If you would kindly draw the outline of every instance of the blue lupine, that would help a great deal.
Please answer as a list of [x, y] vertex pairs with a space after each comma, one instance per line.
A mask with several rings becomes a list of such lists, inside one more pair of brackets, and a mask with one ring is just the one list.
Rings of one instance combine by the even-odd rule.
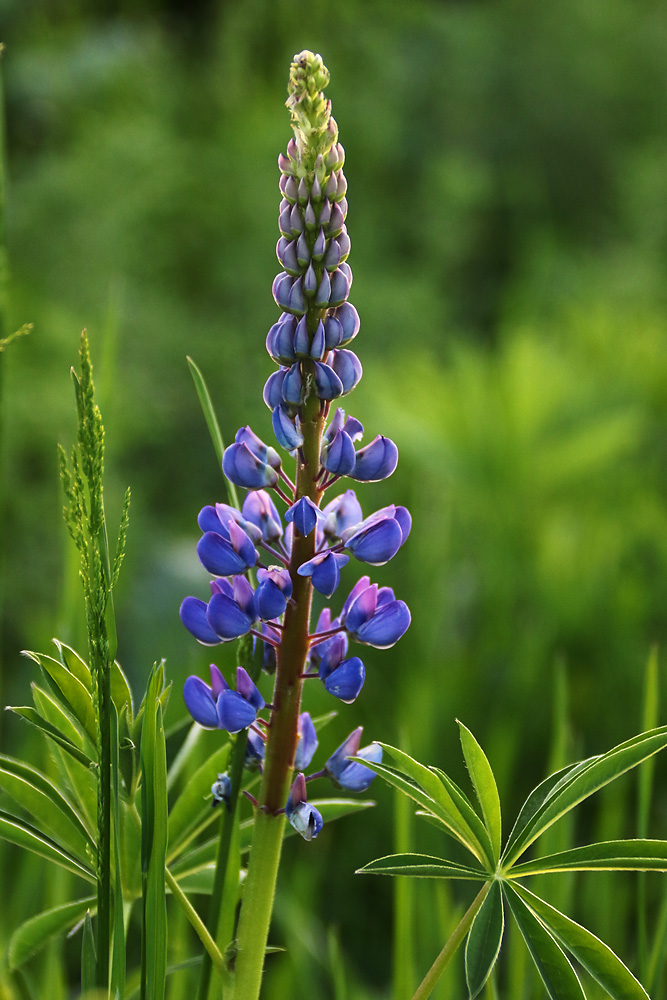
[[[281, 314], [266, 335], [266, 348], [276, 367], [262, 390], [278, 445], [297, 459], [296, 487], [282, 468], [279, 453], [244, 426], [223, 454], [223, 471], [230, 482], [249, 491], [240, 510], [226, 504], [203, 507], [198, 519], [202, 534], [198, 547], [201, 562], [213, 577], [209, 602], [188, 596], [181, 605], [181, 620], [200, 643], [212, 646], [252, 632], [254, 642], [263, 642], [263, 668], [276, 674], [277, 693], [266, 732], [255, 724], [265, 700], [245, 669], [238, 667], [234, 691], [216, 668], [211, 668], [211, 686], [195, 676], [187, 679], [183, 695], [194, 719], [203, 726], [236, 732], [248, 729], [245, 765], [262, 769], [266, 755], [267, 765], [259, 803], [274, 814], [280, 810], [289, 766], [298, 772], [284, 810], [291, 825], [309, 841], [322, 829], [322, 815], [307, 802], [304, 772], [317, 748], [317, 735], [309, 712], [298, 714], [298, 732], [293, 732], [303, 677], [318, 677], [328, 693], [346, 703], [354, 701], [363, 688], [366, 667], [359, 657], [349, 655], [349, 640], [383, 649], [394, 644], [410, 625], [410, 612], [389, 587], [380, 587], [365, 576], [352, 587], [337, 618], [325, 606], [313, 634], [297, 609], [309, 607], [312, 587], [329, 598], [339, 585], [341, 569], [352, 556], [374, 567], [391, 559], [410, 534], [410, 516], [404, 507], [389, 505], [365, 518], [352, 488], [323, 503], [325, 492], [344, 475], [361, 482], [379, 481], [392, 475], [398, 460], [397, 445], [382, 435], [356, 450], [365, 430], [360, 422], [337, 407], [325, 425], [331, 401], [352, 392], [362, 376], [362, 362], [348, 346], [360, 332], [359, 314], [349, 299], [354, 276], [348, 262], [351, 243], [346, 227], [347, 183], [343, 170], [345, 155], [329, 105], [321, 91], [329, 76], [319, 57], [306, 52], [295, 57], [290, 76], [289, 106], [296, 135], [279, 158], [281, 199], [276, 253], [282, 269], [273, 282], [273, 295]], [[340, 787], [359, 792], [369, 786], [373, 772], [348, 758], [358, 755], [372, 763], [381, 761], [381, 748], [375, 743], [359, 751], [361, 729], [356, 729], [329, 759], [323, 771]], [[286, 502], [285, 531], [269, 490]], [[222, 799], [224, 781], [211, 790]], [[256, 572], [255, 591], [246, 577]], [[289, 635], [289, 655], [280, 655]]]
[[295, 779], [285, 809], [285, 813], [290, 824], [307, 842], [316, 838], [323, 826], [322, 816], [314, 806], [308, 804], [306, 791], [305, 776], [301, 771]]
[[316, 730], [309, 712], [304, 712], [299, 715], [298, 730], [298, 741], [295, 753], [294, 764], [294, 768], [298, 771], [304, 771], [309, 765], [313, 757], [318, 745], [318, 740]]
[[321, 514], [316, 505], [307, 497], [302, 497], [286, 511], [284, 520], [293, 523], [302, 536], [307, 537], [316, 525]]
[[373, 743], [363, 749], [359, 749], [363, 727], [358, 727], [347, 738], [324, 765], [324, 771], [336, 787], [355, 792], [365, 791], [369, 787], [375, 776], [374, 772], [360, 763], [348, 759], [352, 757], [362, 757], [370, 763], [380, 763], [382, 759], [382, 749], [377, 743]]
[[219, 773], [216, 780], [211, 787], [212, 801], [212, 807], [224, 802], [229, 809], [232, 792], [232, 783], [229, 775], [226, 773]]
[[255, 566], [258, 557], [254, 545], [244, 530], [235, 521], [230, 521], [228, 528], [229, 539], [220, 533], [207, 530], [197, 544], [197, 553], [202, 564], [208, 572], [218, 576], [230, 576], [241, 573]]
[[186, 706], [195, 721], [206, 728], [219, 728], [234, 733], [249, 727], [256, 720], [258, 712], [264, 707], [265, 702], [259, 691], [243, 667], [237, 667], [237, 690], [231, 689], [216, 666], [210, 665], [211, 686], [206, 685], [200, 678], [194, 675], [189, 676], [184, 684], [183, 695]]
[[292, 582], [287, 570], [276, 568], [262, 569], [257, 570], [258, 585], [255, 592], [254, 601], [258, 616], [263, 622], [278, 618], [284, 613], [287, 601], [292, 593]]
[[326, 597], [332, 596], [340, 581], [340, 570], [349, 560], [348, 556], [328, 550], [318, 554], [310, 560], [302, 564], [297, 571], [300, 576], [310, 576], [314, 587]]

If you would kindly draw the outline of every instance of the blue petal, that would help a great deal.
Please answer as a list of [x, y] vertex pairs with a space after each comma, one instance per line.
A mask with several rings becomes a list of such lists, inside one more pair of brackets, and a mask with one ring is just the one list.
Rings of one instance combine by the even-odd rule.
[[223, 455], [223, 471], [226, 477], [236, 485], [249, 489], [256, 489], [274, 486], [278, 481], [278, 476], [275, 470], [252, 453], [246, 443], [234, 443], [227, 448]]
[[384, 479], [391, 475], [395, 469], [398, 462], [398, 450], [395, 444], [388, 438], [378, 435], [373, 441], [358, 452], [355, 467], [351, 475], [355, 480], [372, 482]]
[[220, 727], [231, 733], [235, 733], [247, 728], [255, 721], [257, 714], [256, 710], [237, 692], [230, 690], [224, 692], [219, 696], [217, 704], [217, 713]]
[[278, 406], [273, 410], [272, 417], [272, 426], [277, 440], [281, 447], [290, 452], [300, 447], [303, 443], [304, 439], [300, 429], [296, 426], [296, 422], [289, 417], [283, 406]]
[[186, 597], [180, 607], [180, 617], [183, 624], [195, 637], [201, 643], [207, 645], [218, 645], [221, 641], [219, 635], [215, 633], [209, 624], [207, 618], [208, 604], [194, 597]]
[[309, 765], [318, 746], [318, 741], [316, 731], [309, 712], [303, 712], [299, 718], [299, 739], [297, 745], [294, 762], [295, 770], [302, 771]]
[[205, 728], [218, 729], [218, 718], [215, 701], [212, 696], [211, 688], [197, 676], [191, 675], [186, 679], [183, 690], [183, 697], [187, 708], [194, 721]]
[[219, 640], [228, 640], [236, 638], [247, 633], [252, 626], [253, 621], [239, 606], [234, 600], [221, 593], [217, 593], [212, 596], [208, 606], [207, 617], [208, 625], [216, 634]]
[[307, 497], [302, 497], [285, 512], [285, 520], [288, 522], [293, 522], [298, 531], [305, 537], [309, 535], [317, 523], [319, 511], [316, 505]]
[[410, 624], [411, 618], [407, 605], [403, 601], [397, 600], [385, 605], [378, 610], [375, 615], [358, 629], [355, 637], [358, 642], [370, 645], [379, 648], [388, 648], [396, 643], [407, 630]]
[[353, 657], [342, 662], [324, 681], [324, 685], [327, 692], [336, 697], [345, 703], [350, 704], [354, 702], [363, 688], [365, 677], [365, 670], [363, 662], [357, 657]]
[[323, 450], [324, 456], [322, 463], [327, 470], [335, 475], [342, 476], [348, 475], [353, 471], [356, 461], [356, 455], [352, 439], [345, 431], [339, 430], [329, 446]]
[[351, 536], [345, 543], [345, 548], [350, 549], [357, 559], [374, 566], [383, 565], [393, 557], [401, 546], [403, 537], [399, 523], [393, 518], [388, 517], [374, 522], [367, 528]]
[[265, 706], [265, 701], [261, 693], [244, 668], [239, 665], [236, 675], [236, 688], [238, 693], [258, 712]]
[[269, 621], [282, 615], [286, 608], [286, 599], [284, 594], [274, 582], [269, 579], [258, 585], [255, 594], [255, 604], [260, 620]]
[[[248, 565], [233, 548], [231, 542], [218, 533], [208, 530], [197, 543], [197, 554], [202, 564], [207, 571], [217, 576], [229, 576], [245, 572]], [[255, 558], [250, 565], [254, 565], [256, 561], [256, 552]]]
[[314, 362], [315, 373], [314, 374], [314, 381], [317, 396], [322, 399], [329, 400], [342, 395], [343, 391], [343, 384], [340, 379], [331, 366], [320, 362]]

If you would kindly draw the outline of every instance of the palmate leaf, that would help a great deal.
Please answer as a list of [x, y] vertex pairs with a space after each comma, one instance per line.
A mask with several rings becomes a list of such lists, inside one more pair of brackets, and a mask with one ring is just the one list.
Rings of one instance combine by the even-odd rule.
[[83, 920], [87, 911], [94, 913], [96, 906], [96, 896], [88, 896], [42, 912], [24, 922], [13, 933], [9, 943], [8, 960], [11, 969], [16, 969], [40, 950], [55, 936], [68, 930]]
[[551, 1000], [586, 1000], [584, 992], [578, 978], [567, 957], [555, 937], [528, 907], [510, 885], [503, 883], [503, 893], [514, 918], [531, 955]]
[[504, 917], [502, 895], [500, 882], [496, 880], [492, 884], [488, 893], [475, 917], [467, 939], [465, 957], [466, 980], [471, 1000], [478, 996], [492, 971], [500, 951], [504, 926]]
[[92, 871], [67, 852], [62, 849], [40, 832], [21, 820], [0, 811], [0, 838], [20, 846], [37, 854], [49, 861], [53, 862], [86, 880], [95, 883], [95, 878]]
[[518, 883], [512, 883], [512, 889], [548, 929], [553, 937], [557, 939], [606, 991], [613, 1000], [649, 1000], [648, 994], [628, 969], [609, 947], [589, 931], [566, 916]]
[[37, 662], [51, 679], [59, 690], [77, 720], [81, 723], [91, 740], [95, 743], [96, 739], [96, 731], [95, 716], [91, 693], [73, 673], [58, 660], [44, 654], [24, 650], [23, 654]]
[[620, 840], [598, 843], [568, 850], [536, 859], [530, 862], [513, 866], [508, 874], [510, 878], [522, 877], [528, 875], [573, 871], [600, 870], [667, 871], [667, 841], [657, 840]]
[[573, 768], [553, 789], [523, 828], [511, 837], [502, 859], [503, 866], [506, 870], [542, 832], [582, 801], [619, 776], [667, 746], [667, 727], [660, 727], [632, 738], [603, 755], [592, 759], [581, 766]]
[[461, 722], [457, 720], [459, 726], [461, 743], [465, 759], [473, 786], [481, 807], [486, 828], [490, 837], [496, 862], [500, 857], [502, 833], [500, 800], [493, 773], [485, 754], [473, 735]]
[[94, 766], [92, 759], [70, 740], [55, 726], [43, 717], [31, 706], [13, 706], [8, 709], [35, 727], [51, 740], [86, 767]]

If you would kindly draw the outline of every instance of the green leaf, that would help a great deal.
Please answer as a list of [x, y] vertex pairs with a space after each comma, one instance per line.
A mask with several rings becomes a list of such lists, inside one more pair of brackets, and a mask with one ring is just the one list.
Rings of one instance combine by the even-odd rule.
[[508, 868], [541, 833], [582, 801], [619, 776], [667, 746], [667, 727], [661, 727], [635, 737], [584, 764], [581, 768], [573, 768], [570, 775], [565, 777], [553, 790], [515, 840], [512, 849], [507, 848], [503, 857], [503, 865]]
[[82, 725], [92, 741], [96, 743], [96, 725], [91, 693], [77, 677], [59, 661], [47, 655], [24, 650], [23, 654], [37, 662], [51, 678], [57, 687], [76, 718]]
[[89, 756], [83, 752], [54, 726], [40, 715], [32, 706], [16, 706], [8, 708], [13, 712], [34, 726], [60, 747], [65, 750], [86, 767], [92, 766], [93, 762]]
[[23, 809], [31, 814], [37, 825], [53, 840], [84, 864], [90, 863], [94, 855], [93, 841], [73, 807], [52, 782], [30, 765], [0, 754], [0, 787]]
[[73, 857], [46, 838], [43, 834], [17, 818], [4, 813], [0, 812], [0, 837], [37, 854], [49, 861], [53, 862], [91, 882], [95, 882], [95, 878], [92, 872]]
[[[481, 821], [474, 813], [481, 835], [475, 832], [471, 826], [470, 817], [465, 816], [460, 806], [444, 783], [432, 769], [427, 768], [392, 746], [381, 743], [382, 746], [396, 762], [400, 771], [385, 764], [362, 762], [394, 786], [398, 788], [427, 810], [439, 818], [447, 830], [470, 850], [480, 862], [494, 867], [493, 852], [490, 841]], [[400, 772], [404, 772], [411, 781], [407, 780]]]
[[81, 921], [88, 910], [95, 910], [96, 896], [89, 896], [84, 898], [55, 907], [28, 919], [15, 930], [9, 942], [8, 957], [10, 968], [16, 969], [35, 954], [55, 936], [66, 931]]
[[501, 814], [500, 801], [494, 775], [485, 754], [473, 735], [461, 722], [457, 720], [459, 726], [461, 743], [465, 759], [473, 786], [482, 809], [484, 820], [493, 848], [493, 855], [496, 863], [500, 856], [502, 831], [501, 826]]
[[166, 897], [164, 875], [168, 829], [166, 773], [166, 750], [160, 698], [164, 671], [157, 667], [152, 672], [145, 699], [141, 740], [142, 791], [142, 842], [141, 846], [144, 956], [142, 963], [142, 1000], [163, 1000], [165, 987], [167, 938]]
[[515, 865], [508, 873], [509, 878], [562, 871], [606, 870], [667, 871], [667, 841], [657, 840], [619, 840], [593, 844], [550, 855], [519, 865]]
[[433, 878], [458, 879], [488, 881], [488, 873], [482, 870], [458, 864], [445, 859], [414, 853], [388, 855], [368, 863], [356, 871], [357, 874], [371, 874]]
[[169, 832], [170, 860], [177, 856], [181, 847], [187, 842], [189, 835], [201, 825], [203, 818], [209, 818], [212, 813], [211, 787], [217, 778], [217, 774], [225, 771], [228, 763], [230, 746], [228, 742], [218, 747], [185, 783], [184, 787], [171, 809], [169, 816]]
[[470, 1000], [474, 1000], [482, 990], [495, 964], [501, 947], [504, 925], [503, 903], [500, 883], [496, 880], [492, 884], [488, 893], [475, 917], [467, 939], [465, 954], [466, 979]]
[[606, 991], [613, 1000], [649, 1000], [648, 994], [637, 980], [610, 948], [589, 931], [566, 916], [519, 884], [513, 884], [513, 889], [559, 941]]
[[576, 974], [560, 945], [552, 934], [526, 905], [509, 884], [503, 883], [503, 891], [508, 904], [551, 1000], [586, 1000], [582, 987]]
[[82, 942], [81, 977], [82, 996], [84, 997], [92, 993], [96, 985], [96, 969], [97, 963], [96, 954], [95, 939], [90, 912], [86, 912], [83, 931]]
[[[109, 717], [110, 726], [111, 774], [112, 799], [111, 808], [113, 863], [113, 931], [111, 965], [111, 997], [124, 997], [126, 968], [125, 961], [125, 939], [121, 863], [121, 845], [122, 839], [120, 818], [121, 814], [119, 752], [119, 734], [118, 713], [112, 698]], [[127, 703], [123, 702], [123, 710]]]
[[119, 716], [125, 704], [129, 709], [129, 724], [131, 727], [133, 716], [133, 701], [132, 694], [129, 682], [122, 668], [118, 662], [114, 660], [111, 664], [110, 671], [111, 696]]
[[[219, 425], [208, 389], [202, 373], [194, 361], [188, 355], [187, 360], [188, 364], [216, 454], [218, 461], [218, 466], [221, 467], [225, 447]], [[225, 478], [225, 483], [231, 505], [235, 507], [240, 508], [238, 495], [234, 484]]]
[[57, 648], [61, 663], [71, 671], [84, 686], [88, 691], [92, 691], [92, 681], [90, 669], [87, 664], [77, 652], [64, 643], [56, 639], [52, 639]]

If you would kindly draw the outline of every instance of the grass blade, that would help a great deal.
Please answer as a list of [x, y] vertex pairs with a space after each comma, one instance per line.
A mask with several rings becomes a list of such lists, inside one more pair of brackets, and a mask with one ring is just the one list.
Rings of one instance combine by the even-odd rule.
[[[200, 370], [194, 361], [188, 355], [187, 360], [201, 406], [209, 431], [220, 469], [222, 465], [222, 460], [225, 446], [208, 388]], [[240, 509], [239, 498], [234, 484], [223, 477], [231, 505]]]
[[40, 950], [55, 936], [64, 932], [81, 921], [89, 910], [95, 910], [96, 896], [89, 896], [42, 912], [22, 923], [13, 933], [8, 946], [8, 961], [11, 969], [16, 969]]
[[164, 874], [166, 858], [168, 822], [167, 814], [166, 765], [166, 750], [160, 700], [161, 671], [154, 668], [149, 682], [144, 711], [141, 741], [142, 789], [142, 893], [143, 905], [142, 1000], [163, 1000], [165, 989], [167, 935], [166, 896]]

